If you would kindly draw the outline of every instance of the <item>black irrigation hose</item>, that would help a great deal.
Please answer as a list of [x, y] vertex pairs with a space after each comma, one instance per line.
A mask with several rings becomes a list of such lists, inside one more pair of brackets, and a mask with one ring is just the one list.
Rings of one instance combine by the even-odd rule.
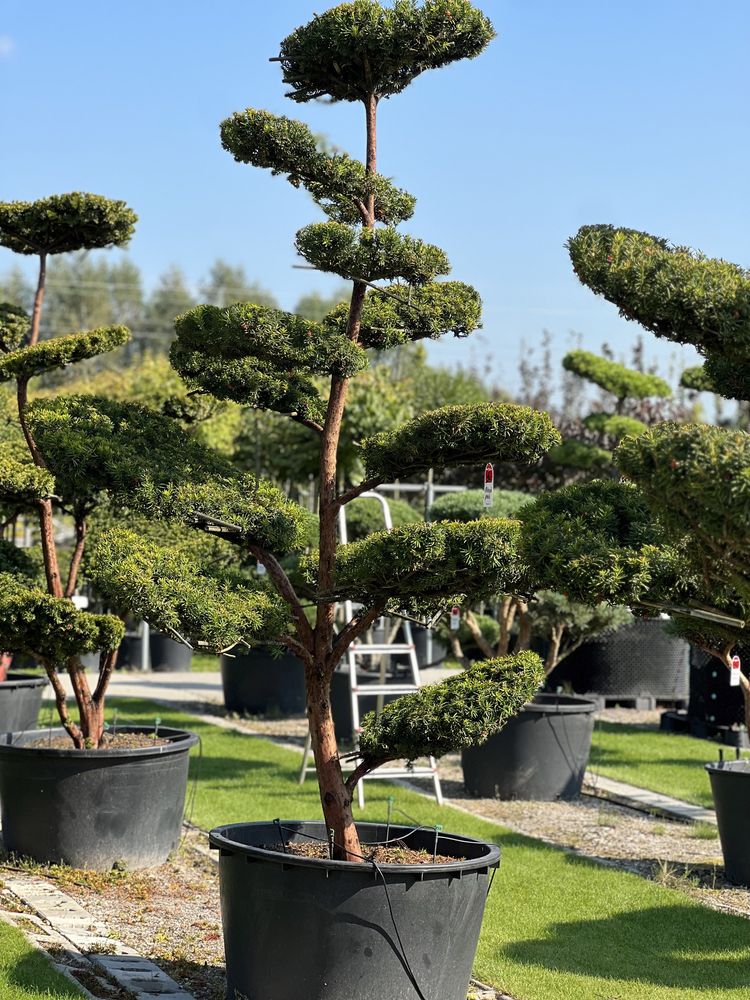
[[[354, 854], [365, 863], [371, 864], [374, 870], [381, 880], [384, 888], [386, 901], [400, 951], [400, 956], [405, 970], [419, 1000], [427, 1000], [419, 985], [408, 959], [400, 934], [391, 903], [387, 882], [381, 868], [374, 860], [368, 859], [362, 854]], [[333, 839], [329, 840], [302, 832], [293, 828], [284, 826], [276, 819], [274, 823], [280, 832], [284, 830], [313, 841], [337, 847], [341, 850], [345, 850], [342, 846], [336, 843]], [[409, 836], [422, 828], [418, 828], [411, 831], [405, 836]], [[373, 843], [372, 847], [381, 845], [390, 842]], [[282, 845], [286, 853], [286, 844], [281, 837]], [[347, 850], [349, 854], [354, 853]], [[397, 838], [401, 840], [406, 838]]]

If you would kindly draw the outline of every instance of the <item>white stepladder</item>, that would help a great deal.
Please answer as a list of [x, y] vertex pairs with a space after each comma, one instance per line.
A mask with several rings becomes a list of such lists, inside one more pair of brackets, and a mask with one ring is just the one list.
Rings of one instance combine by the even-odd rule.
[[[404, 642], [389, 641], [370, 643], [359, 641], [351, 644], [346, 655], [350, 686], [351, 712], [355, 749], [361, 728], [360, 698], [377, 696], [377, 712], [381, 711], [386, 696], [403, 695], [419, 690], [422, 686], [417, 656], [409, 620], [405, 618], [400, 625]], [[357, 783], [358, 806], [363, 809], [365, 802], [363, 780], [421, 777], [429, 777], [433, 780], [435, 796], [439, 805], [444, 804], [437, 762], [433, 757], [429, 757], [427, 766], [395, 766], [381, 767]], [[387, 680], [387, 663], [393, 655], [408, 656], [411, 681], [401, 683]], [[357, 668], [358, 659], [366, 656], [378, 656], [380, 663], [380, 675], [377, 683], [359, 683]], [[300, 784], [304, 783], [307, 774], [315, 771], [315, 765], [311, 761], [311, 738], [308, 732], [299, 778]], [[382, 506], [385, 528], [390, 531], [393, 527], [389, 504], [386, 498], [377, 492], [364, 492], [360, 497], [378, 500]], [[348, 540], [345, 510], [343, 506], [339, 512], [339, 536], [341, 544], [346, 544]], [[353, 603], [347, 599], [344, 603], [345, 620], [350, 622], [354, 613]]]

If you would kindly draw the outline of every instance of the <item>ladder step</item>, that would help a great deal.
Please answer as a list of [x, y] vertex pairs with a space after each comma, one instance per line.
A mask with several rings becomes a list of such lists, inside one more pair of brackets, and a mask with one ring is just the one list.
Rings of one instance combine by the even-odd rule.
[[[438, 773], [438, 769], [436, 765], [434, 768], [430, 767], [408, 768], [380, 768], [376, 771], [366, 775], [360, 780], [368, 780], [387, 779], [391, 777], [431, 777]], [[315, 773], [316, 769], [314, 764], [305, 766], [305, 773]], [[351, 765], [342, 764], [342, 769], [345, 773], [354, 769]]]
[[361, 643], [352, 645], [351, 652], [357, 655], [361, 655], [373, 653], [387, 654], [398, 653], [411, 653], [415, 648], [413, 644], [405, 643], [388, 643], [373, 644]]
[[364, 685], [358, 685], [352, 688], [353, 693], [361, 697], [373, 695], [405, 694], [414, 692], [420, 690], [419, 686], [412, 684], [366, 684]]

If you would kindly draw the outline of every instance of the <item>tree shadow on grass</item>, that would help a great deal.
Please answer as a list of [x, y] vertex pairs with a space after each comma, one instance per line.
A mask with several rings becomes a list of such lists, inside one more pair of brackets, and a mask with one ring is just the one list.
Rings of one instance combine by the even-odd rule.
[[46, 958], [39, 952], [35, 951], [23, 956], [7, 968], [7, 980], [10, 985], [28, 991], [31, 996], [45, 995], [47, 990], [58, 1000], [81, 1000], [82, 994], [71, 982], [54, 970]]
[[739, 917], [734, 918], [707, 908], [681, 904], [630, 911], [599, 919], [566, 921], [550, 925], [544, 937], [516, 942], [505, 947], [504, 954], [518, 962], [573, 974], [607, 980], [628, 980], [650, 983], [665, 988], [705, 990], [750, 988], [750, 923]]

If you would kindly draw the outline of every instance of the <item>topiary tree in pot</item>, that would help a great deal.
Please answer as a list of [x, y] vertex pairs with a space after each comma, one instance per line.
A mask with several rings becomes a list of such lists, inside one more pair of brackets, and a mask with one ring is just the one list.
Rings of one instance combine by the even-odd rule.
[[[666, 581], [657, 579], [653, 597], [657, 603], [667, 601], [672, 587], [689, 591], [676, 610], [678, 626], [729, 665], [730, 642], [747, 627], [747, 573], [748, 505], [747, 501], [748, 433], [709, 426], [663, 424], [636, 438], [625, 438], [614, 455], [618, 467], [641, 488], [644, 505], [664, 534], [654, 539], [657, 549], [666, 536], [678, 545], [689, 571], [667, 581], [667, 592], [658, 593]], [[677, 343], [692, 343], [706, 358], [700, 384], [731, 398], [746, 400], [750, 395], [750, 281], [744, 268], [725, 261], [712, 259], [643, 232], [603, 225], [583, 227], [568, 245], [579, 280], [618, 306], [620, 314]], [[709, 766], [727, 872], [734, 881], [750, 883], [750, 861], [745, 846], [746, 815], [750, 805], [750, 771], [742, 761]], [[741, 673], [737, 676], [747, 706], [750, 702], [750, 683]]]
[[[75, 192], [30, 203], [0, 203], [0, 243], [17, 252], [40, 257], [39, 279], [31, 318], [5, 307], [0, 337], [0, 382], [15, 384], [15, 431], [0, 438], [0, 501], [10, 517], [21, 514], [36, 523], [39, 546], [28, 551], [0, 541], [0, 647], [27, 655], [42, 665], [53, 688], [63, 734], [38, 746], [38, 732], [9, 734], [0, 747], [0, 796], [5, 849], [43, 861], [64, 862], [78, 867], [109, 868], [117, 861], [136, 867], [162, 862], [180, 838], [190, 747], [198, 741], [192, 734], [162, 730], [159, 734], [118, 731], [116, 740], [105, 732], [105, 697], [124, 630], [120, 617], [83, 610], [76, 598], [92, 517], [106, 493], [117, 499], [175, 480], [174, 463], [191, 470], [193, 482], [209, 469], [213, 478], [226, 462], [182, 433], [175, 422], [134, 405], [100, 398], [64, 397], [29, 398], [29, 384], [43, 374], [115, 349], [128, 340], [128, 330], [120, 326], [72, 333], [45, 340], [40, 338], [46, 259], [51, 254], [125, 244], [133, 231], [136, 216], [124, 203]], [[172, 553], [161, 568], [164, 587], [171, 587], [171, 599], [197, 605], [223, 634], [234, 626], [246, 635], [263, 634], [258, 614], [241, 604], [239, 595], [185, 554]], [[98, 674], [91, 683], [80, 659], [86, 652], [99, 654]], [[73, 550], [61, 548], [59, 530], [64, 521], [73, 525]], [[70, 713], [62, 677], [67, 674], [78, 713]], [[116, 780], [117, 767], [127, 771], [127, 780]], [[24, 729], [26, 724], [15, 721], [8, 729]]]
[[[367, 842], [390, 840], [386, 826], [355, 825], [351, 802], [357, 783], [387, 761], [443, 754], [496, 732], [533, 694], [542, 678], [540, 659], [530, 652], [484, 662], [450, 681], [405, 696], [364, 722], [351, 774], [343, 773], [330, 705], [331, 676], [348, 647], [382, 614], [432, 612], [462, 594], [474, 596], [522, 589], [517, 521], [491, 518], [467, 523], [415, 523], [339, 547], [336, 524], [341, 508], [384, 481], [447, 466], [482, 465], [488, 461], [533, 461], [560, 440], [548, 416], [521, 406], [493, 403], [441, 408], [361, 442], [364, 481], [341, 489], [337, 464], [350, 380], [369, 365], [368, 351], [474, 330], [480, 319], [480, 296], [465, 283], [434, 280], [450, 270], [445, 252], [395, 228], [411, 216], [415, 200], [376, 171], [378, 107], [424, 71], [480, 54], [494, 34], [488, 19], [465, 0], [399, 0], [390, 8], [369, 0], [354, 0], [316, 17], [283, 40], [279, 59], [291, 97], [300, 104], [323, 96], [364, 105], [366, 161], [322, 150], [305, 124], [250, 108], [222, 123], [222, 143], [237, 160], [266, 168], [311, 192], [330, 220], [305, 227], [297, 233], [296, 248], [311, 266], [351, 281], [351, 301], [318, 323], [252, 303], [198, 307], [177, 318], [172, 362], [192, 389], [286, 415], [309, 430], [319, 448], [319, 547], [304, 562], [314, 610], [312, 622], [281, 561], [300, 541], [302, 511], [258, 479], [233, 479], [223, 471], [200, 479], [175, 455], [174, 484], [140, 474], [130, 504], [220, 535], [263, 563], [284, 615], [283, 624], [265, 615], [281, 643], [304, 662], [310, 731], [325, 824], [265, 824], [213, 830], [211, 843], [220, 848], [229, 991], [250, 995], [321, 995], [368, 1000], [417, 988], [450, 1000], [464, 998], [495, 848], [461, 839], [428, 840], [456, 853], [424, 883], [398, 871], [386, 890], [399, 928], [421, 938], [420, 916], [441, 900], [441, 926], [416, 977], [404, 944], [394, 947], [382, 881], [364, 861]], [[173, 613], [176, 630], [193, 642], [215, 626], [202, 606], [173, 599], [176, 571], [167, 548], [139, 543], [137, 536], [112, 530], [95, 548], [90, 572], [98, 587], [115, 603], [126, 603], [152, 622]], [[132, 439], [132, 428], [112, 419], [102, 450]], [[96, 415], [77, 406], [89, 456], [99, 447], [90, 434]], [[318, 837], [328, 858], [298, 857], [301, 840]], [[336, 606], [345, 597], [360, 606], [351, 620], [336, 625]], [[119, 464], [142, 470], [144, 449], [131, 446]], [[390, 834], [424, 847], [425, 832], [392, 827]], [[283, 879], [281, 891], [259, 891], [254, 878]], [[226, 646], [248, 638], [236, 632], [222, 636]], [[458, 923], [463, 933], [460, 945], [447, 945]], [[452, 879], [459, 869], [477, 873], [477, 879]], [[377, 980], [359, 964], [359, 957], [380, 971]], [[323, 396], [315, 384], [320, 376], [329, 383]], [[323, 868], [342, 877], [321, 879]]]
[[[27, 513], [37, 521], [46, 589], [39, 586], [32, 574], [23, 572], [21, 554], [6, 546], [3, 573], [3, 613], [0, 617], [0, 647], [28, 653], [42, 664], [53, 687], [61, 720], [77, 747], [97, 747], [103, 732], [103, 699], [123, 626], [114, 619], [78, 611], [70, 601], [76, 590], [90, 506], [78, 496], [61, 496], [29, 423], [29, 383], [42, 374], [119, 347], [129, 338], [125, 327], [112, 327], [63, 336], [39, 343], [48, 256], [79, 250], [121, 245], [129, 241], [137, 217], [125, 204], [94, 195], [75, 193], [45, 198], [35, 202], [0, 203], [0, 244], [19, 254], [38, 257], [38, 279], [31, 317], [9, 302], [0, 306], [0, 381], [15, 383], [17, 426], [21, 433], [0, 442], [0, 501], [15, 514]], [[68, 511], [74, 519], [76, 542], [65, 579], [62, 574], [53, 520], [54, 507]], [[91, 691], [79, 662], [80, 653], [102, 649], [100, 676], [95, 691]], [[67, 669], [77, 701], [80, 721], [71, 720], [57, 669]]]

